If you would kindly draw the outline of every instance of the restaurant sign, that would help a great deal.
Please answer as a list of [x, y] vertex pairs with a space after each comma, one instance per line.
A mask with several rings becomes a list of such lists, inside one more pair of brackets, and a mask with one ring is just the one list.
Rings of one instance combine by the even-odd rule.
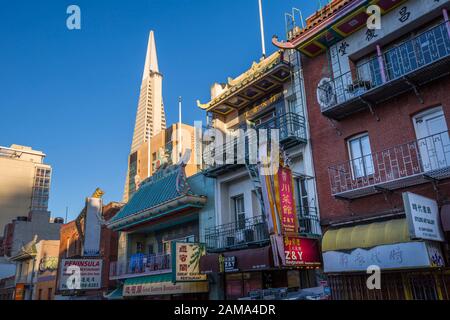
[[129, 284], [125, 283], [123, 291], [123, 296], [127, 297], [132, 296], [144, 296], [159, 295], [176, 294], [195, 293], [199, 293], [208, 292], [208, 282], [206, 281], [191, 283], [184, 282], [174, 283], [169, 281], [167, 282], [150, 282], [139, 284]]
[[194, 243], [172, 242], [172, 256], [173, 280], [175, 282], [198, 281], [203, 281], [207, 278], [205, 274], [200, 273], [200, 258], [206, 254], [206, 250], [203, 244]]
[[285, 265], [288, 266], [317, 266], [321, 264], [320, 260], [319, 251], [318, 241], [313, 239], [304, 238], [298, 237], [284, 237], [284, 243]]
[[276, 187], [279, 191], [277, 194], [277, 203], [279, 206], [280, 217], [281, 223], [281, 230], [283, 234], [290, 233], [298, 233], [298, 220], [296, 212], [295, 202], [293, 190], [293, 180], [292, 173], [290, 169], [286, 167], [280, 166], [277, 175], [276, 183]]
[[406, 269], [419, 268], [441, 267], [444, 265], [442, 253], [439, 247], [430, 242], [424, 242], [414, 241], [416, 242], [398, 243], [396, 244], [382, 245], [366, 249], [362, 248], [358, 248], [351, 251], [328, 251], [323, 253], [324, 265], [324, 270], [326, 273], [335, 272], [347, 272], [366, 271], [369, 266], [374, 265], [378, 266], [383, 270]]
[[437, 241], [444, 241], [443, 230], [442, 232], [441, 222], [439, 218], [439, 211], [437, 201], [409, 192], [403, 193], [403, 198], [406, 216], [409, 224], [410, 235], [412, 239], [423, 239]]
[[[68, 290], [91, 290], [100, 289], [102, 286], [102, 259], [62, 259], [59, 276], [59, 290], [63, 291]], [[68, 287], [74, 285], [73, 289]]]

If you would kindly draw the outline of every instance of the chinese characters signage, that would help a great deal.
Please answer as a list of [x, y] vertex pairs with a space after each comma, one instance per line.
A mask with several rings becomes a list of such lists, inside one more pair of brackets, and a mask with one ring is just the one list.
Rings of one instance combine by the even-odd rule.
[[403, 196], [405, 211], [409, 225], [410, 233], [412, 239], [424, 239], [438, 241], [444, 241], [444, 238], [439, 219], [438, 206], [436, 201], [407, 191]]
[[284, 237], [285, 266], [295, 266], [316, 265], [320, 265], [318, 241], [311, 239], [296, 237]]
[[231, 272], [238, 271], [238, 269], [236, 267], [236, 256], [227, 256], [223, 258], [224, 267], [224, 271], [227, 272]]
[[204, 281], [203, 282], [187, 283], [179, 282], [181, 283], [173, 283], [169, 281], [167, 282], [147, 282], [139, 284], [125, 283], [123, 291], [123, 296], [127, 297], [132, 296], [140, 296], [163, 295], [172, 294], [195, 293], [208, 292], [208, 282]]
[[293, 193], [293, 184], [292, 173], [290, 169], [285, 167], [280, 166], [278, 173], [278, 193], [279, 197], [278, 201], [280, 209], [281, 230], [283, 234], [290, 233], [298, 233], [298, 219], [296, 213], [295, 201]]
[[72, 276], [73, 272], [69, 272], [69, 267], [74, 266], [80, 268], [80, 284], [81, 290], [88, 290], [99, 289], [101, 288], [102, 272], [102, 260], [98, 259], [62, 259], [61, 264], [61, 268], [59, 278], [59, 290], [68, 290], [67, 284], [67, 280]]
[[389, 245], [384, 245], [378, 246], [368, 249], [358, 248], [352, 251], [328, 251], [323, 253], [324, 265], [324, 272], [339, 272], [366, 271], [370, 265], [378, 265], [382, 270], [391, 269], [415, 268], [430, 267], [438, 264], [435, 261], [439, 260], [439, 256], [441, 256], [440, 249], [435, 249], [432, 255], [429, 252], [429, 245], [425, 242], [408, 242]]
[[202, 281], [206, 280], [206, 275], [200, 273], [200, 258], [206, 254], [205, 246], [200, 244], [190, 243], [172, 242], [173, 266], [173, 270], [174, 282], [193, 281]]

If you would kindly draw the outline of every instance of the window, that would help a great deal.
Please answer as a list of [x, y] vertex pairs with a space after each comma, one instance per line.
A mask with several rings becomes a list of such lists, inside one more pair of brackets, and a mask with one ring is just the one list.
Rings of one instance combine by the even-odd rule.
[[367, 133], [365, 133], [349, 140], [348, 144], [351, 166], [353, 178], [358, 178], [368, 176], [374, 174], [374, 167], [371, 152], [370, 142], [369, 137]]
[[233, 203], [234, 209], [235, 219], [237, 226], [238, 229], [244, 229], [245, 227], [245, 210], [244, 199], [244, 195], [240, 195], [233, 198]]
[[297, 211], [299, 215], [308, 215], [309, 211], [309, 205], [308, 196], [305, 178], [301, 177], [294, 179], [297, 199]]
[[37, 300], [42, 300], [42, 289], [39, 289], [38, 293], [38, 297]]
[[170, 254], [171, 252], [171, 247], [173, 242], [179, 242], [194, 243], [195, 241], [195, 237], [194, 235], [190, 235], [182, 238], [179, 238], [170, 240], [166, 240], [162, 242], [163, 248], [163, 253], [166, 254]]
[[48, 288], [48, 298], [46, 299], [51, 300], [52, 300], [52, 295], [53, 291], [52, 288]]
[[421, 163], [424, 171], [438, 170], [450, 166], [450, 138], [448, 132], [447, 124], [442, 107], [439, 107], [428, 110], [417, 115], [413, 119], [418, 142], [417, 143], [420, 155]]
[[138, 253], [142, 253], [143, 247], [143, 243], [141, 242], [136, 242], [136, 252]]

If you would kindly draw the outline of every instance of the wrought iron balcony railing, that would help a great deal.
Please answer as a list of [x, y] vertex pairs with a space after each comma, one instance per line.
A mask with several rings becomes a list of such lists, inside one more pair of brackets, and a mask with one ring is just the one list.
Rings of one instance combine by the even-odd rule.
[[367, 156], [355, 159], [336, 165], [330, 166], [328, 170], [331, 184], [331, 192], [333, 196], [350, 199], [356, 198], [386, 190], [393, 190], [425, 182], [431, 179], [438, 180], [450, 177], [450, 145], [449, 132], [445, 131], [434, 135], [393, 147], [380, 152], [373, 153]]
[[266, 122], [256, 126], [256, 129], [268, 129], [266, 130], [275, 129], [279, 129], [279, 133], [280, 143], [284, 144], [287, 148], [291, 143], [295, 144], [297, 141], [302, 142], [306, 142], [306, 134], [305, 119], [304, 117], [294, 113], [285, 113]]
[[320, 222], [317, 212], [317, 208], [313, 207], [299, 206], [297, 209], [297, 214], [299, 222], [299, 231], [300, 235], [307, 237], [314, 237], [312, 238], [320, 237], [322, 233], [321, 231]]
[[137, 276], [164, 273], [170, 272], [172, 267], [171, 262], [171, 254], [146, 255], [142, 254], [143, 255], [136, 255], [125, 262], [110, 262], [110, 279], [115, 279], [133, 277]]
[[[223, 136], [224, 144], [209, 149], [207, 143], [203, 153], [203, 159], [210, 159], [204, 169], [214, 169], [244, 164], [248, 161], [250, 144], [257, 144], [260, 138], [261, 130], [266, 130], [267, 137], [267, 141], [270, 141], [271, 134], [270, 129], [279, 129], [279, 143], [286, 148], [293, 146], [300, 143], [306, 143], [306, 127], [304, 117], [294, 113], [286, 113], [256, 126], [255, 129], [258, 136], [256, 138], [252, 138], [247, 135], [247, 130], [243, 129], [240, 136], [236, 135], [233, 139], [226, 140]], [[257, 153], [258, 145], [254, 149]]]
[[232, 249], [244, 247], [254, 244], [263, 243], [269, 241], [268, 227], [264, 216], [258, 216], [246, 219], [242, 219], [237, 222], [233, 222], [207, 229], [205, 233], [205, 238], [207, 249], [210, 251], [219, 251], [228, 249]]
[[405, 92], [450, 73], [450, 40], [446, 22], [434, 27], [414, 37], [396, 45], [390, 49], [364, 63], [356, 66], [356, 71], [351, 71], [335, 77], [329, 81], [324, 83], [319, 87], [318, 92], [321, 99], [321, 110], [323, 114], [335, 119], [340, 119], [350, 114], [361, 110], [375, 104], [380, 103]]

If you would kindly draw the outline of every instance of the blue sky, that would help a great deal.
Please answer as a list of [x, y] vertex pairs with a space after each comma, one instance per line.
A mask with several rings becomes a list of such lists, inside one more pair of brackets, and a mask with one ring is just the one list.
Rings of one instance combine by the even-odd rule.
[[[84, 198], [100, 187], [105, 190], [105, 201], [121, 201], [130, 146], [149, 30], [154, 28], [160, 69], [164, 76], [163, 93], [168, 123], [177, 122], [177, 97], [182, 95], [184, 103], [184, 123], [205, 119], [205, 113], [196, 107], [195, 100], [208, 101], [210, 85], [216, 81], [225, 81], [228, 76], [234, 77], [245, 70], [261, 56], [258, 8], [258, 0], [132, 0], [80, 0], [10, 1], [0, 0], [0, 145], [7, 146], [13, 143], [30, 146], [47, 154], [46, 162], [54, 166], [49, 208], [54, 216], [65, 216], [65, 208], [69, 206], [69, 219], [75, 218], [84, 205]], [[263, 0], [267, 51], [271, 54], [275, 49], [269, 40], [274, 33], [285, 39], [284, 13], [296, 7], [301, 9], [305, 17], [318, 8], [319, 1], [283, 0]], [[80, 5], [82, 16], [82, 30], [70, 32], [66, 27], [66, 8], [72, 4]]]

